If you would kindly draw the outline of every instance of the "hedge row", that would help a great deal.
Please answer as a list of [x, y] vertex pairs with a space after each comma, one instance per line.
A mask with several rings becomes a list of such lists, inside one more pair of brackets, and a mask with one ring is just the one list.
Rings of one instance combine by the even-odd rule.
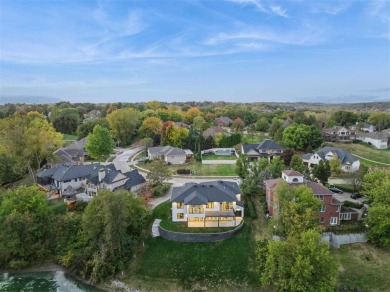
[[248, 211], [249, 209], [249, 214], [252, 219], [257, 219], [257, 215], [254, 204], [253, 203], [251, 199], [249, 198], [248, 197], [246, 204], [247, 202]]

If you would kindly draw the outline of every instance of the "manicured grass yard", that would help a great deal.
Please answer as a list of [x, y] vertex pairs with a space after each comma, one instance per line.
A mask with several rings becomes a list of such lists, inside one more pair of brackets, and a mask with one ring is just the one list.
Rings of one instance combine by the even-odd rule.
[[[352, 153], [360, 156], [364, 158], [383, 163], [386, 163], [390, 165], [390, 149], [384, 149], [380, 150], [375, 148], [374, 147], [364, 143], [343, 144], [341, 143], [333, 143], [332, 146], [342, 148]], [[383, 166], [385, 165], [375, 163], [365, 160], [359, 158], [362, 164], [368, 166]]]
[[74, 135], [68, 134], [63, 134], [63, 141], [74, 141], [78, 140], [78, 137]]
[[214, 155], [202, 155], [202, 160], [235, 160], [238, 158], [234, 155], [218, 155], [212, 154]]
[[332, 253], [339, 263], [338, 276], [338, 287], [360, 288], [360, 291], [390, 291], [390, 250], [377, 248], [370, 244], [353, 244], [351, 245], [342, 245], [340, 249], [333, 250]]
[[263, 132], [256, 132], [253, 136], [249, 134], [243, 134], [242, 137], [242, 143], [248, 143], [248, 144], [252, 143], [256, 143], [261, 142], [267, 138], [269, 137], [265, 135], [267, 134]]
[[[237, 175], [235, 171], [236, 167], [236, 164], [230, 165], [203, 165], [199, 162], [194, 161], [192, 162], [180, 165], [170, 165], [168, 166], [173, 174], [177, 174], [177, 169], [189, 169], [195, 172], [195, 175], [200, 176], [235, 176]], [[139, 167], [147, 169], [150, 169], [154, 162], [154, 161], [147, 163], [138, 163]]]

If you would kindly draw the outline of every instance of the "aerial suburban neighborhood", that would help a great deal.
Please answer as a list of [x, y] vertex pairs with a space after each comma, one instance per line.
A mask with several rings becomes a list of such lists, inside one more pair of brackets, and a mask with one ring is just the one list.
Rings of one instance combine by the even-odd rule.
[[390, 1], [258, 0], [136, 1], [74, 0], [60, 1], [2, 0], [0, 4], [0, 291], [76, 291], [173, 292], [186, 291], [305, 292], [390, 291]]

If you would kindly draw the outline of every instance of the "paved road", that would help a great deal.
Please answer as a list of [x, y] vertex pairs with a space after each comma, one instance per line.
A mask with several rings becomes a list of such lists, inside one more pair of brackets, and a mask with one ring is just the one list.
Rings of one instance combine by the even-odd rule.
[[133, 148], [125, 149], [121, 148], [117, 148], [114, 150], [118, 153], [113, 161], [113, 162], [117, 169], [121, 169], [122, 173], [127, 172], [131, 170], [128, 163], [129, 157], [143, 150], [143, 147], [135, 147]]

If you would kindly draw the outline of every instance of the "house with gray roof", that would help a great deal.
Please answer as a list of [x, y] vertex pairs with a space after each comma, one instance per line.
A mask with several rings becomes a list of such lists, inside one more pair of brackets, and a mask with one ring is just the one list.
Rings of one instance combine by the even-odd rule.
[[378, 149], [385, 149], [389, 148], [390, 142], [390, 134], [385, 131], [380, 131], [382, 132], [357, 132], [356, 135], [356, 140], [372, 145]]
[[148, 151], [148, 157], [150, 160], [157, 159], [161, 159], [165, 161], [166, 161], [166, 163], [177, 165], [178, 164], [184, 164], [187, 160], [187, 158], [193, 154], [191, 150], [187, 149], [182, 149], [177, 147], [167, 146], [160, 146], [156, 147], [149, 147], [147, 153]]
[[172, 204], [172, 222], [187, 222], [187, 227], [230, 227], [239, 225], [242, 221], [244, 216], [244, 206], [242, 200], [242, 192], [237, 183], [226, 181], [213, 181], [204, 183], [187, 183], [182, 186], [173, 188], [170, 200]]
[[341, 170], [344, 172], [352, 172], [357, 171], [360, 167], [360, 163], [359, 159], [354, 156], [347, 151], [343, 149], [335, 147], [325, 147], [320, 149], [314, 153], [309, 153], [305, 154], [302, 158], [304, 163], [311, 167], [318, 164], [321, 160], [325, 162], [330, 160], [336, 157], [340, 160], [341, 166]]
[[233, 120], [228, 117], [221, 116], [221, 117], [215, 119], [216, 124], [221, 127], [229, 127], [233, 122]]
[[214, 138], [216, 134], [230, 135], [230, 133], [226, 130], [218, 126], [214, 126], [205, 130], [202, 134], [204, 138], [208, 138], [210, 136]]
[[38, 183], [42, 184], [48, 189], [56, 189], [61, 196], [66, 196], [70, 188], [75, 190], [82, 189], [81, 193], [84, 192], [91, 196], [96, 195], [101, 189], [108, 189], [113, 191], [119, 188], [124, 188], [131, 191], [137, 191], [145, 182], [145, 178], [139, 174], [137, 170], [133, 170], [124, 174], [116, 168], [114, 164], [102, 165], [99, 163], [92, 163], [94, 164], [80, 165], [64, 164], [44, 170], [37, 174]]
[[355, 136], [355, 132], [352, 130], [345, 127], [339, 126], [335, 126], [331, 128], [324, 128], [323, 131], [325, 141], [333, 142], [346, 143], [353, 143]]
[[241, 153], [246, 155], [251, 159], [266, 158], [270, 160], [272, 160], [273, 157], [277, 156], [281, 156], [285, 149], [285, 148], [270, 139], [267, 139], [259, 143], [249, 144], [243, 144], [241, 148]]
[[63, 147], [57, 150], [53, 153], [57, 158], [58, 159], [56, 159], [58, 163], [69, 163], [71, 164], [83, 162], [85, 157], [88, 155], [85, 145], [87, 141], [87, 137], [86, 137], [76, 141], [65, 147]]

